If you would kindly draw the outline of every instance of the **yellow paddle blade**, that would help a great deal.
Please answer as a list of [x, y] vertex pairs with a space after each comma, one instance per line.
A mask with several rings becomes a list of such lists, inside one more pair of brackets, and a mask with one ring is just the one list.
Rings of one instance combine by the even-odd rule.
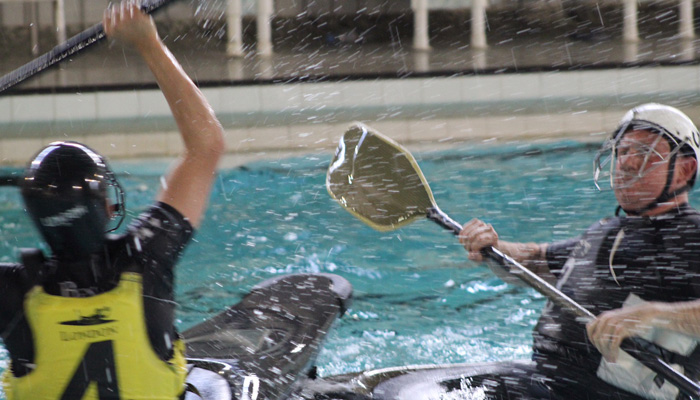
[[393, 230], [411, 222], [417, 218], [425, 218], [429, 208], [434, 207], [433, 195], [426, 180], [413, 156], [398, 143], [363, 124], [357, 123], [351, 125], [340, 140], [339, 146], [327, 172], [326, 186], [331, 196], [356, 217], [375, 229], [382, 231]]

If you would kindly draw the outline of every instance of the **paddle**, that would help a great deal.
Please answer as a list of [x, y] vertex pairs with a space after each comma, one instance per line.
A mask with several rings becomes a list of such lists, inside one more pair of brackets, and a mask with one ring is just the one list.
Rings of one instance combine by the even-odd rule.
[[[20, 67], [6, 74], [0, 80], [0, 93], [5, 91], [35, 75], [57, 64], [63, 60], [79, 52], [105, 38], [102, 22], [95, 25], [68, 39], [51, 50]], [[174, 0], [144, 0], [142, 8], [145, 12], [151, 13]]]
[[[381, 231], [394, 230], [417, 219], [427, 218], [458, 235], [463, 227], [440, 210], [435, 201], [429, 186], [416, 161], [410, 152], [397, 143], [365, 125], [357, 123], [351, 126], [344, 134], [327, 173], [326, 185], [330, 195], [352, 214], [370, 226]], [[493, 261], [511, 270], [513, 274], [561, 307], [586, 321], [595, 319], [595, 315], [510, 257], [492, 246], [483, 250], [484, 255]], [[640, 362], [670, 382], [686, 395], [695, 398], [700, 398], [700, 386], [674, 369], [658, 356], [664, 353], [659, 347], [652, 343], [639, 338], [624, 339], [621, 347]]]
[[14, 187], [19, 186], [19, 179], [21, 179], [17, 176], [12, 175], [4, 176], [0, 175], [0, 186], [10, 186]]

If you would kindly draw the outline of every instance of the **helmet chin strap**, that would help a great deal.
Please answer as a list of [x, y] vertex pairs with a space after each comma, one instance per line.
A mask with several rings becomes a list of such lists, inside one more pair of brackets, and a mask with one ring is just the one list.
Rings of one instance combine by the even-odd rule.
[[673, 154], [670, 159], [666, 182], [662, 192], [656, 199], [640, 209], [634, 210], [628, 210], [619, 205], [616, 209], [615, 216], [619, 216], [620, 210], [624, 211], [629, 216], [640, 216], [645, 212], [653, 209], [682, 193], [689, 191], [692, 185], [688, 184], [672, 192], [669, 192], [673, 177], [676, 161], [676, 154]]

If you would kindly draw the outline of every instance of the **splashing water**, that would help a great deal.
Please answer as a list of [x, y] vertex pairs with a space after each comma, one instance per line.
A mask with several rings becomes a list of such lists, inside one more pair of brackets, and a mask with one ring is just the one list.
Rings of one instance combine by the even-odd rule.
[[[530, 358], [531, 331], [546, 300], [532, 290], [510, 286], [497, 279], [486, 267], [469, 262], [463, 248], [451, 234], [432, 223], [420, 221], [396, 231], [380, 233], [362, 224], [329, 198], [323, 183], [332, 153], [279, 160], [255, 162], [239, 168], [220, 171], [206, 219], [177, 269], [178, 325], [182, 330], [202, 321], [238, 301], [255, 283], [281, 274], [303, 272], [327, 272], [345, 276], [355, 287], [355, 299], [351, 309], [334, 327], [317, 359], [320, 376], [398, 365], [475, 362]], [[601, 217], [612, 214], [616, 205], [612, 195], [596, 192], [591, 181], [591, 162], [595, 149], [580, 143], [563, 142], [546, 144], [518, 143], [502, 147], [473, 146], [437, 152], [415, 154], [441, 208], [463, 223], [475, 216], [493, 224], [503, 240], [544, 242], [575, 236]], [[5, 188], [0, 191], [0, 262], [14, 262], [18, 248], [35, 246], [39, 239], [22, 209], [17, 189]], [[112, 164], [126, 190], [131, 219], [153, 199], [165, 163], [143, 161]], [[0, 367], [7, 366], [7, 354], [0, 352]]]

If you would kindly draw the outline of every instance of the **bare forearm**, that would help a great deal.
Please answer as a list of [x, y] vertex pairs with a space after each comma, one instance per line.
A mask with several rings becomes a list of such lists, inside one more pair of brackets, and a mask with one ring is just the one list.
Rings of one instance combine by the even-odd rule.
[[221, 127], [213, 111], [201, 92], [188, 76], [166, 46], [158, 38], [139, 43], [137, 49], [154, 75], [168, 103], [182, 136], [187, 151], [211, 153], [222, 151]]
[[504, 253], [536, 273], [543, 272], [549, 272], [545, 262], [546, 252], [546, 244], [508, 242], [499, 240], [495, 247]]
[[153, 19], [140, 9], [140, 1], [125, 0], [117, 4], [111, 4], [105, 11], [103, 18], [103, 26], [107, 36], [126, 44], [138, 51], [154, 75], [168, 103], [183, 139], [186, 150], [186, 157], [201, 160], [202, 165], [214, 165], [223, 147], [222, 129], [206, 99], [185, 72], [172, 54], [160, 39]]
[[495, 247], [512, 258], [521, 263], [532, 261], [536, 261], [544, 258], [543, 250], [541, 245], [534, 243], [529, 243], [507, 242], [499, 239]]
[[656, 327], [663, 328], [693, 336], [700, 337], [700, 299], [686, 302], [662, 303], [658, 302], [652, 303], [654, 316], [651, 320], [651, 325]]
[[[491, 224], [487, 224], [479, 219], [473, 219], [463, 226], [458, 237], [460, 241], [467, 251], [471, 260], [479, 262], [483, 261], [483, 249], [493, 246], [497, 249], [521, 264], [536, 274], [544, 278], [551, 283], [555, 281], [555, 277], [550, 273], [546, 261], [547, 244], [509, 242], [500, 240], [496, 232]], [[512, 277], [508, 277], [511, 271], [504, 269], [502, 265], [498, 265], [489, 263], [493, 271], [504, 280], [508, 282], [513, 282]]]
[[658, 328], [700, 338], [700, 300], [669, 303], [663, 302], [646, 302], [633, 306], [610, 310], [602, 313], [593, 320], [587, 324], [586, 328], [589, 339], [608, 361], [615, 362], [618, 357], [620, 343], [625, 338], [642, 334], [650, 328]]
[[140, 1], [125, 0], [117, 4], [112, 4], [104, 11], [103, 24], [106, 35], [133, 47], [140, 54], [154, 75], [168, 103], [184, 143], [185, 151], [162, 180], [162, 186], [157, 198], [173, 207], [192, 223], [195, 228], [199, 226], [205, 211], [218, 163], [224, 150], [223, 130], [207, 100], [160, 39], [153, 19], [139, 8]]

